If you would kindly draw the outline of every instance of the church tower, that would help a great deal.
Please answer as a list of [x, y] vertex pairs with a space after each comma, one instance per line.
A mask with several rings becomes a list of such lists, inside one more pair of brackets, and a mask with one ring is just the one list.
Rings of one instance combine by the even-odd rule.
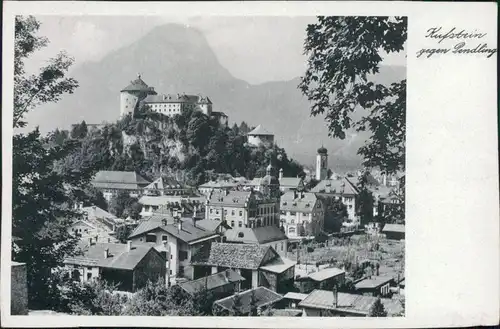
[[139, 73], [136, 80], [131, 81], [129, 85], [120, 91], [120, 118], [121, 118], [129, 114], [133, 114], [139, 102], [149, 95], [154, 95], [158, 94], [154, 90], [154, 88], [150, 87], [141, 79], [141, 75]]
[[316, 180], [320, 181], [329, 178], [327, 177], [328, 167], [327, 169], [328, 163], [328, 156], [327, 149], [322, 146], [322, 147], [317, 150], [316, 165]]

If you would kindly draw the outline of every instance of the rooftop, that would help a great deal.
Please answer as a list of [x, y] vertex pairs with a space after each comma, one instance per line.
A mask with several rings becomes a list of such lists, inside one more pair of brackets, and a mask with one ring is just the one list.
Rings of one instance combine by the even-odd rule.
[[207, 97], [199, 95], [177, 94], [166, 94], [158, 95], [148, 95], [144, 100], [145, 103], [181, 103], [204, 104], [212, 104], [211, 100]]
[[301, 316], [303, 312], [301, 309], [295, 309], [291, 308], [293, 309], [279, 309], [273, 310], [272, 315], [273, 316], [295, 317]]
[[262, 125], [258, 125], [258, 126], [248, 133], [247, 135], [264, 136], [272, 136], [275, 135], [271, 133], [265, 129]]
[[274, 253], [277, 256], [276, 252], [271, 250], [270, 246], [260, 246], [256, 244], [247, 244], [221, 243], [213, 242], [210, 249], [207, 254], [198, 253], [192, 258], [192, 264], [216, 266], [231, 268], [252, 269], [256, 270], [261, 266], [266, 255], [270, 252]]
[[285, 193], [281, 196], [281, 200], [280, 209], [286, 211], [306, 212], [311, 212], [316, 205], [318, 199], [314, 193], [308, 192], [300, 192], [290, 191]]
[[137, 189], [142, 187], [150, 183], [150, 182], [142, 177], [138, 174], [134, 172], [124, 171], [99, 171], [95, 176], [92, 182], [95, 187], [100, 188], [114, 188], [133, 189]]
[[217, 288], [228, 284], [245, 280], [246, 279], [232, 269], [228, 269], [228, 270], [197, 279], [198, 280], [189, 281], [178, 284], [182, 289], [191, 294], [196, 293], [205, 289], [208, 290], [212, 290]]
[[312, 280], [320, 282], [325, 280], [331, 278], [335, 277], [339, 275], [345, 274], [345, 271], [341, 269], [337, 268], [326, 268], [315, 272], [311, 273], [307, 276]]
[[247, 201], [253, 198], [258, 199], [262, 198], [261, 194], [257, 192], [247, 191], [215, 191], [209, 195], [209, 203], [213, 205], [222, 205], [230, 207], [239, 208], [244, 208]]
[[405, 225], [401, 224], [385, 224], [384, 228], [383, 228], [382, 232], [392, 232], [405, 233]]
[[263, 270], [274, 273], [282, 273], [292, 267], [296, 265], [296, 262], [288, 259], [287, 258], [277, 257], [259, 268]]
[[355, 289], [375, 289], [394, 280], [394, 278], [393, 277], [383, 276], [372, 276], [371, 278], [367, 278], [360, 281], [355, 284]]
[[317, 193], [341, 194], [348, 195], [355, 195], [359, 194], [357, 187], [347, 178], [337, 180], [329, 179], [320, 181], [310, 192]]
[[293, 292], [289, 292], [285, 294], [283, 298], [288, 299], [297, 300], [301, 300], [301, 301], [305, 299], [308, 295], [308, 294]]
[[[89, 247], [83, 251], [83, 256], [78, 256], [66, 258], [64, 262], [67, 264], [72, 264], [84, 266], [90, 266], [119, 269], [133, 270], [152, 248], [152, 246], [146, 245], [142, 245], [132, 246], [129, 251], [127, 244], [102, 243], [98, 243]], [[108, 257], [105, 259], [105, 250], [108, 249]]]
[[302, 179], [298, 177], [283, 177], [279, 179], [280, 186], [283, 187], [292, 187], [297, 188], [300, 186]]
[[151, 183], [144, 188], [146, 189], [161, 190], [168, 189], [181, 189], [185, 187], [178, 181], [175, 178], [163, 176], [158, 178]]
[[[334, 310], [365, 315], [368, 315], [371, 307], [377, 299], [376, 297], [344, 293], [337, 293], [337, 304], [334, 303], [334, 294], [332, 291], [320, 290], [314, 290], [303, 300], [299, 304], [300, 307], [305, 307], [328, 310]], [[381, 300], [389, 316], [396, 314], [402, 311], [402, 306], [398, 301], [382, 298]]]
[[205, 197], [191, 196], [183, 196], [179, 195], [177, 196], [167, 195], [159, 196], [143, 196], [139, 199], [139, 203], [146, 205], [156, 206], [167, 205], [171, 204], [172, 205], [177, 205], [179, 206], [187, 204], [205, 204]]
[[279, 227], [275, 226], [263, 226], [255, 228], [237, 228], [235, 227], [226, 231], [225, 235], [228, 242], [254, 243], [259, 244], [264, 244], [270, 242], [286, 240], [287, 238], [285, 234], [281, 231]]
[[157, 94], [155, 93], [153, 88], [148, 86], [141, 78], [141, 75], [139, 74], [136, 80], [131, 81], [129, 85], [122, 89], [121, 92], [125, 91], [142, 92], [148, 92], [153, 94]]
[[[240, 298], [241, 302], [241, 306], [240, 310], [243, 314], [247, 314], [251, 312], [251, 307], [252, 291], [256, 300], [255, 307], [264, 307], [275, 303], [279, 301], [284, 297], [264, 287], [258, 287], [253, 289], [252, 289], [239, 293]], [[227, 297], [223, 299], [218, 300], [214, 303], [227, 310], [231, 311], [233, 307], [234, 303], [234, 294], [233, 296]]]

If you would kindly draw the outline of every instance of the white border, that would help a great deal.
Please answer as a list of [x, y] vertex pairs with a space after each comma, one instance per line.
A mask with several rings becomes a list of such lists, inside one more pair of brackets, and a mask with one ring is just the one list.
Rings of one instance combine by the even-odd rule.
[[[470, 56], [451, 56], [417, 60], [414, 55], [419, 48], [436, 45], [423, 36], [427, 28], [439, 26], [477, 29], [488, 33], [487, 42], [496, 49], [497, 8], [494, 3], [454, 2], [450, 3], [408, 2], [226, 2], [167, 3], [39, 2], [7, 2], [3, 5], [3, 75], [2, 148], [3, 158], [1, 300], [2, 324], [9, 327], [109, 326], [141, 326], [261, 328], [358, 328], [435, 327], [485, 325], [497, 324], [499, 317], [499, 214], [496, 101], [496, 54], [492, 59]], [[247, 318], [183, 317], [74, 317], [68, 316], [10, 317], [10, 287], [11, 164], [12, 108], [13, 90], [8, 82], [13, 80], [13, 23], [15, 14], [58, 15], [187, 15], [195, 16], [224, 15], [308, 16], [312, 15], [409, 16], [408, 54], [407, 155], [407, 258], [406, 317], [385, 319], [347, 318], [274, 318]]]

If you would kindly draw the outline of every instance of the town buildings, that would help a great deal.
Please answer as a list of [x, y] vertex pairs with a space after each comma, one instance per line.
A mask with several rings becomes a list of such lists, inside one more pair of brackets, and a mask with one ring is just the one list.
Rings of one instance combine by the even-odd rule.
[[208, 249], [212, 241], [220, 241], [220, 235], [214, 231], [200, 225], [195, 219], [187, 220], [175, 219], [173, 216], [165, 214], [162, 218], [155, 217], [142, 221], [130, 235], [129, 238], [134, 245], [147, 245], [154, 246], [166, 259], [164, 266], [168, 272], [166, 281], [172, 284], [183, 278], [194, 279], [199, 276], [190, 263], [192, 256], [202, 249]]
[[399, 224], [385, 224], [382, 230], [382, 233], [388, 238], [386, 239], [397, 240], [404, 240], [405, 238], [405, 225]]
[[370, 276], [362, 280], [355, 283], [355, 288], [356, 292], [362, 294], [366, 296], [372, 296], [376, 297], [380, 296], [384, 297], [390, 295], [390, 287], [394, 285], [396, 280], [391, 276]]
[[83, 203], [79, 203], [76, 208], [83, 213], [83, 218], [75, 221], [67, 228], [68, 232], [78, 236], [81, 240], [86, 241], [90, 239], [95, 242], [104, 242], [102, 243], [116, 242], [114, 235], [115, 229], [121, 223], [115, 216], [104, 210], [96, 206], [83, 207]]
[[73, 280], [80, 282], [87, 282], [99, 279], [106, 281], [113, 284], [118, 284], [117, 290], [134, 292], [141, 288], [146, 284], [148, 280], [154, 282], [164, 278], [166, 273], [165, 262], [165, 258], [151, 246], [147, 245], [138, 245], [132, 246], [131, 242], [125, 244], [103, 243], [92, 244], [83, 250], [83, 255], [79, 256], [68, 257], [64, 261], [66, 274]]
[[286, 256], [288, 249], [288, 237], [276, 226], [260, 226], [262, 227], [251, 228], [241, 227], [243, 228], [236, 227], [229, 229], [224, 232], [224, 242], [233, 243], [256, 244], [260, 246], [269, 246], [273, 247], [275, 251], [282, 255]]
[[182, 94], [163, 94], [165, 95], [150, 94], [143, 100], [144, 104], [148, 106], [150, 110], [168, 116], [173, 116], [187, 110], [198, 110], [208, 116], [212, 116], [212, 107], [213, 105], [210, 99], [201, 95], [188, 95], [184, 93]]
[[314, 193], [292, 191], [294, 192], [287, 192], [281, 196], [280, 211], [280, 222], [284, 229], [284, 231], [289, 238], [295, 238], [301, 236], [310, 236], [315, 235], [321, 231], [324, 227], [325, 210], [323, 203]]
[[346, 272], [341, 269], [333, 267], [323, 268], [309, 273], [305, 276], [300, 277], [296, 278], [295, 285], [299, 289], [301, 293], [309, 293], [316, 289], [331, 290], [335, 287], [341, 286], [345, 281]]
[[247, 141], [249, 145], [257, 147], [262, 146], [260, 145], [267, 146], [272, 146], [274, 142], [274, 134], [271, 133], [267, 130], [261, 125], [259, 125], [251, 131], [247, 133]]
[[349, 178], [346, 177], [340, 180], [325, 179], [320, 181], [316, 186], [311, 189], [311, 192], [315, 193], [324, 197], [332, 197], [338, 200], [341, 200], [343, 204], [347, 207], [348, 218], [352, 221], [357, 221], [356, 209], [359, 192], [358, 188], [356, 186]]
[[245, 280], [237, 271], [228, 268], [227, 270], [202, 277], [198, 279], [179, 283], [179, 287], [190, 295], [194, 296], [198, 293], [203, 292], [208, 292], [214, 295], [218, 298], [223, 298], [238, 292], [241, 290], [241, 282]]
[[184, 195], [193, 195], [193, 189], [184, 185], [172, 177], [162, 176], [153, 181], [148, 185], [144, 187], [143, 192], [147, 196]]
[[194, 212], [202, 212], [205, 206], [206, 198], [201, 196], [169, 195], [164, 195], [162, 196], [144, 196], [140, 197], [139, 202], [142, 206], [140, 214], [143, 217], [151, 216], [155, 213], [167, 213], [178, 212], [181, 216], [185, 216]]
[[135, 172], [119, 171], [99, 171], [93, 179], [92, 184], [94, 187], [102, 192], [104, 197], [108, 203], [111, 201], [112, 197], [117, 195], [121, 191], [127, 192], [132, 197], [139, 197], [143, 192], [143, 188], [149, 185], [150, 182]]
[[[241, 303], [237, 311], [241, 316], [256, 315], [262, 315], [262, 312], [267, 308], [271, 308], [280, 302], [283, 298], [282, 296], [264, 287], [257, 287], [237, 294]], [[223, 315], [229, 315], [234, 314], [234, 302], [236, 297], [233, 295], [216, 301], [213, 306], [215, 313]]]

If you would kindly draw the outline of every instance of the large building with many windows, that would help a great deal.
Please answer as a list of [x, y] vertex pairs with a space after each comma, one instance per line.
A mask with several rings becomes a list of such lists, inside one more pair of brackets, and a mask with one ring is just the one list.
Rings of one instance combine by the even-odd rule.
[[179, 114], [186, 110], [198, 110], [208, 116], [212, 116], [212, 103], [210, 99], [201, 95], [174, 94], [154, 95], [148, 95], [143, 101], [152, 111], [168, 116]]
[[321, 181], [310, 191], [325, 197], [333, 197], [336, 199], [341, 200], [343, 204], [347, 207], [348, 216], [349, 220], [353, 221], [357, 221], [356, 210], [357, 202], [359, 191], [357, 187], [347, 177], [340, 180], [326, 179]]
[[323, 203], [314, 193], [291, 191], [286, 193], [281, 197], [280, 212], [280, 221], [286, 235], [290, 238], [302, 236], [311, 236], [320, 232], [324, 226], [325, 211]]

